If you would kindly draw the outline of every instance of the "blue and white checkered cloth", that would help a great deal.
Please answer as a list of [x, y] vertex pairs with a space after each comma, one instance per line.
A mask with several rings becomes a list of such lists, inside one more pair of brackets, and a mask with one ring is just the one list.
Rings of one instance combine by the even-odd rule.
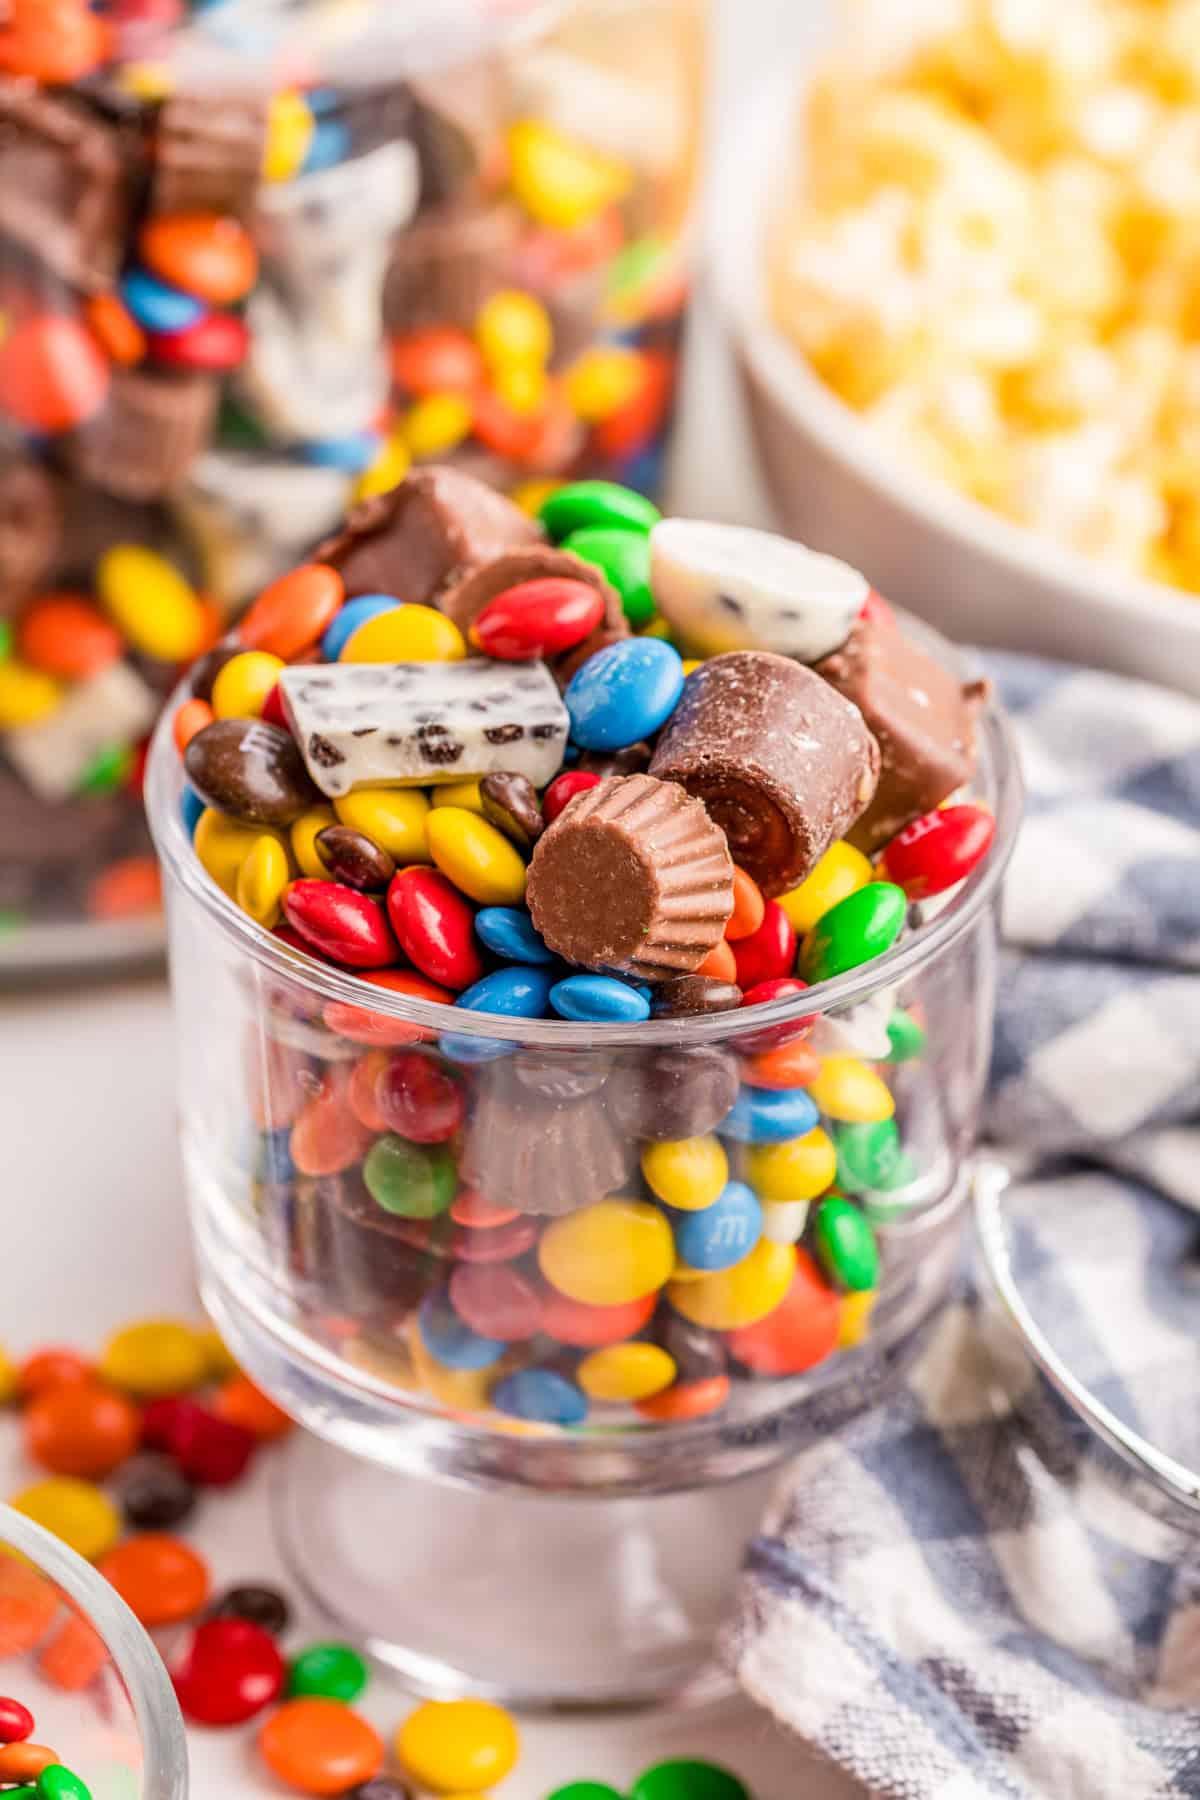
[[[1200, 1521], [1155, 1505], [1033, 1375], [998, 1381], [996, 1317], [969, 1291], [935, 1323], [898, 1398], [806, 1451], [791, 1465], [749, 1554], [733, 1651], [743, 1688], [811, 1746], [889, 1800], [1200, 1800]], [[985, 1131], [1023, 1171], [1009, 1198], [1017, 1285], [1038, 1323], [1076, 1376], [1127, 1425], [1190, 1469], [1200, 1468], [1200, 1227], [1189, 1208], [1200, 1208], [1200, 704], [1115, 677], [997, 655], [987, 660], [1016, 722], [1031, 798], [1006, 893], [995, 1060]]]

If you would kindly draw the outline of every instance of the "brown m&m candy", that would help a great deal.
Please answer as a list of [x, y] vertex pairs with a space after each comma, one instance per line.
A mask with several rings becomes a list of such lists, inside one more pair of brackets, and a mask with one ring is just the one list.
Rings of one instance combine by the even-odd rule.
[[724, 836], [701, 807], [673, 783], [641, 774], [603, 781], [575, 797], [538, 841], [529, 869], [527, 901], [535, 927], [550, 949], [585, 968], [616, 970], [657, 982], [695, 969], [720, 940], [733, 905], [733, 867]]
[[843, 836], [872, 799], [879, 770], [879, 750], [859, 711], [804, 665], [767, 651], [734, 651], [705, 662], [687, 678], [680, 703], [665, 728], [650, 766], [651, 775], [680, 785], [702, 802], [726, 838], [733, 857], [768, 897], [790, 890], [803, 880], [832, 842]]
[[845, 645], [813, 666], [816, 673], [858, 708], [879, 745], [881, 758], [878, 784], [872, 802], [849, 834], [851, 843], [870, 855], [915, 819], [930, 811], [971, 778], [976, 763], [975, 718], [988, 692], [984, 681], [961, 682], [952, 671], [905, 637], [892, 617], [870, 609], [858, 618]]

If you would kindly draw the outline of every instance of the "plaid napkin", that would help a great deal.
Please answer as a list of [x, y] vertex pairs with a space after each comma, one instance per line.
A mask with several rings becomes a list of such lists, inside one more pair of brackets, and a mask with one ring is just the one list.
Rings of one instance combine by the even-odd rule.
[[[732, 1653], [744, 1689], [829, 1759], [890, 1800], [1196, 1800], [1200, 1795], [1200, 1526], [1131, 1475], [1014, 1354], [995, 1315], [969, 1290], [932, 1327], [900, 1395], [794, 1460], [749, 1553]], [[1200, 1227], [1191, 1212], [1200, 1198], [1200, 704], [1121, 678], [996, 654], [987, 659], [1020, 735], [1030, 806], [1006, 892], [996, 1048], [985, 1132], [1022, 1171], [1010, 1197], [1015, 1277], [1034, 1318], [1071, 1369], [1121, 1420], [1189, 1468], [1200, 1468]]]

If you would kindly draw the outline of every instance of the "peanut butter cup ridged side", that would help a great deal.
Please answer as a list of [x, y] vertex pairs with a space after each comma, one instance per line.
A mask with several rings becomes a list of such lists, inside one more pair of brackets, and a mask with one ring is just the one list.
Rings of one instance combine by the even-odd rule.
[[570, 961], [591, 969], [613, 969], [653, 982], [695, 969], [721, 938], [733, 904], [733, 867], [725, 837], [700, 805], [673, 783], [638, 774], [605, 781], [576, 797], [539, 841], [530, 866], [527, 899], [534, 924], [548, 946]]

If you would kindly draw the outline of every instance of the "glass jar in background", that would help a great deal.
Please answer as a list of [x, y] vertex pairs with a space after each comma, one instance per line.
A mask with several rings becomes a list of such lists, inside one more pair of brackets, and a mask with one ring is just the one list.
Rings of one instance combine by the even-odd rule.
[[[981, 716], [979, 765], [968, 797], [996, 814], [992, 855], [952, 894], [917, 906], [911, 932], [881, 958], [800, 995], [744, 1011], [616, 1025], [506, 1019], [410, 998], [314, 961], [258, 927], [201, 869], [183, 815], [185, 782], [166, 716], [149, 760], [148, 807], [165, 874], [178, 1037], [183, 1158], [204, 1300], [241, 1364], [296, 1417], [345, 1456], [309, 1443], [279, 1497], [293, 1571], [328, 1614], [425, 1688], [496, 1692], [528, 1703], [658, 1698], [687, 1688], [708, 1653], [743, 1541], [717, 1497], [719, 1483], [768, 1470], [783, 1454], [885, 1396], [958, 1266], [971, 1149], [991, 1043], [997, 894], [1020, 814], [1020, 783], [1006, 726], [992, 706]], [[511, 1620], [511, 1605], [528, 1621], [517, 1645], [481, 1619]], [[535, 1573], [558, 1570], [543, 1611], [531, 1596]], [[683, 1546], [699, 1520], [701, 1551], [689, 1562]], [[921, 632], [948, 664], [951, 647]]]
[[353, 500], [387, 490], [421, 459], [457, 463], [535, 507], [552, 481], [594, 473], [649, 489], [656, 485], [672, 409], [703, 70], [699, 0], [472, 0], [374, 1], [182, 0], [14, 0], [0, 35], [0, 971], [118, 957], [157, 947], [159, 883], [140, 803], [142, 761], [154, 719], [183, 666], [214, 643], [240, 602], [321, 540]]

